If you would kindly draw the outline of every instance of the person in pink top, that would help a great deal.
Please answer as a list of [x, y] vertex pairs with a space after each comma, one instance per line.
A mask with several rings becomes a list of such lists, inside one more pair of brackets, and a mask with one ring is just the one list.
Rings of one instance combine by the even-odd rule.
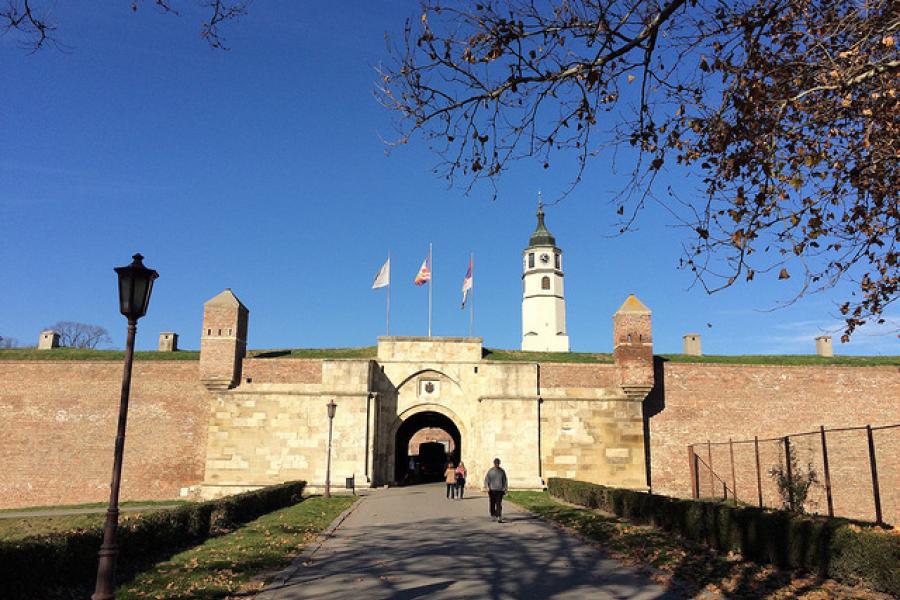
[[467, 472], [466, 468], [463, 462], [461, 460], [455, 471], [456, 485], [456, 495], [457, 499], [462, 499], [463, 497], [466, 480]]

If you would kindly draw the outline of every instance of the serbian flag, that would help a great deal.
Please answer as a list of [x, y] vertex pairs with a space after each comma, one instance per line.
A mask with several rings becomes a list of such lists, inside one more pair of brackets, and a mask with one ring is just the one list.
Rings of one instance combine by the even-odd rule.
[[465, 309], [464, 308], [468, 297], [468, 292], [472, 289], [473, 285], [473, 258], [470, 257], [469, 265], [464, 280], [462, 287], [462, 304], [461, 308]]
[[415, 285], [420, 286], [431, 280], [431, 272], [430, 257], [426, 257], [421, 266], [414, 280]]

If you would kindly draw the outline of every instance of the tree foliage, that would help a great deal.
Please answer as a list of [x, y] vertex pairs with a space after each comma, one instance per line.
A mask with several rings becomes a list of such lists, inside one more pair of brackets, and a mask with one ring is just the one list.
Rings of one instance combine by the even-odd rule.
[[[5, 0], [6, 7], [0, 7], [0, 27], [6, 32], [16, 32], [19, 36], [19, 46], [34, 52], [48, 45], [62, 45], [58, 37], [59, 28], [50, 9], [51, 2], [36, 0]], [[213, 48], [227, 50], [220, 26], [229, 21], [245, 15], [251, 0], [194, 0], [197, 5], [206, 12], [207, 18], [201, 22], [200, 35]], [[131, 12], [136, 12], [145, 4], [151, 4], [161, 12], [176, 15], [181, 14], [178, 6], [185, 2], [177, 0], [133, 0], [130, 5]]]
[[0, 349], [7, 349], [14, 348], [18, 346], [18, 340], [15, 338], [7, 336], [0, 336]]
[[94, 349], [101, 345], [109, 345], [112, 341], [107, 330], [102, 326], [66, 321], [61, 321], [48, 328], [59, 334], [59, 346], [66, 347], [84, 349]]
[[[398, 115], [399, 144], [418, 132], [442, 159], [438, 168], [452, 183], [462, 181], [469, 188], [480, 179], [495, 180], [518, 158], [537, 159], [546, 169], [559, 152], [578, 158], [572, 184], [578, 184], [590, 159], [628, 160], [631, 174], [613, 203], [620, 231], [625, 231], [650, 198], [660, 203], [690, 229], [681, 263], [709, 293], [766, 274], [783, 280], [799, 273], [793, 298], [852, 280], [854, 292], [841, 303], [846, 340], [858, 325], [881, 315], [900, 293], [900, 222], [898, 162], [900, 155], [900, 56], [897, 52], [900, 6], [891, 0], [665, 0], [558, 0], [550, 2], [507, 0], [447, 4], [426, 0], [419, 21], [407, 23], [401, 41], [390, 43], [391, 62], [382, 69], [378, 97]], [[653, 185], [659, 171], [681, 168], [702, 178], [701, 194], [688, 199]]]

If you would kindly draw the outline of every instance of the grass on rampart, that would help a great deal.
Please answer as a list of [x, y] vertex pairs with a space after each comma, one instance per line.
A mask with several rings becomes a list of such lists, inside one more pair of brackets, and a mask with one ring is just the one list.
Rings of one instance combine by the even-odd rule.
[[[48, 350], [39, 350], [35, 348], [14, 348], [10, 349], [0, 349], [0, 360], [76, 360], [99, 361], [122, 361], [125, 354], [123, 350], [111, 350], [64, 348], [56, 348]], [[158, 352], [154, 351], [136, 351], [133, 358], [138, 361], [199, 360], [199, 351]]]
[[[680, 363], [803, 366], [850, 366], [859, 367], [882, 366], [900, 366], [900, 356], [837, 356], [828, 358], [815, 355], [711, 355], [695, 356], [680, 354], [660, 354], [660, 358], [667, 362]], [[483, 359], [491, 361], [557, 363], [613, 364], [613, 355], [609, 353], [563, 352], [539, 352], [483, 348]], [[108, 350], [61, 348], [49, 350], [38, 350], [34, 348], [0, 349], [0, 360], [65, 360], [122, 361], [125, 353], [120, 350]], [[377, 357], [377, 346], [343, 348], [258, 349], [248, 351], [248, 358], [343, 359], [373, 359]], [[135, 361], [199, 360], [199, 351], [156, 352], [152, 351], [135, 351]]]
[[262, 590], [267, 579], [289, 564], [291, 560], [344, 510], [350, 506], [356, 498], [349, 496], [335, 496], [329, 499], [315, 497], [263, 516], [228, 534], [214, 538], [157, 564], [119, 586], [116, 597], [120, 600], [149, 598], [170, 600], [199, 597], [209, 599], [248, 595]]
[[368, 346], [367, 347], [294, 349], [277, 349], [249, 350], [247, 356], [251, 358], [285, 358], [308, 359], [374, 359], [377, 355], [377, 346]]
[[823, 357], [815, 355], [708, 355], [696, 356], [680, 354], [663, 354], [658, 356], [666, 361], [676, 363], [729, 364], [760, 365], [805, 366], [853, 366], [858, 367], [881, 366], [900, 366], [900, 356], [845, 356]]
[[613, 358], [611, 353], [560, 352], [541, 352], [495, 349], [485, 348], [483, 352], [483, 359], [491, 361], [539, 362], [544, 363], [550, 362], [567, 363], [598, 363], [613, 364]]
[[651, 578], [679, 596], [687, 597], [766, 598], [836, 598], [887, 599], [888, 595], [797, 572], [790, 572], [771, 566], [743, 560], [738, 554], [717, 552], [703, 545], [651, 525], [639, 525], [607, 513], [561, 502], [546, 492], [510, 492], [509, 499], [524, 508], [579, 535], [590, 543], [596, 544], [610, 556], [627, 564], [649, 570]]

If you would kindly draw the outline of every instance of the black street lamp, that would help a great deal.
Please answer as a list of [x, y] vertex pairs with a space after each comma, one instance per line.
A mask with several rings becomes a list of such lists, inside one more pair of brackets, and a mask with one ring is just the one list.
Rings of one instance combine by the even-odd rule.
[[156, 271], [145, 267], [142, 262], [143, 258], [140, 254], [134, 254], [132, 263], [127, 266], [115, 268], [118, 278], [120, 312], [128, 319], [128, 329], [120, 403], [117, 434], [115, 446], [109, 505], [105, 524], [103, 541], [99, 553], [99, 561], [95, 591], [91, 600], [113, 600], [115, 595], [115, 570], [118, 553], [117, 535], [118, 519], [118, 503], [124, 448], [125, 435], [137, 320], [146, 314], [154, 281], [159, 276]]
[[333, 399], [327, 404], [327, 412], [329, 420], [328, 446], [327, 453], [327, 463], [324, 498], [331, 498], [330, 487], [330, 474], [331, 460], [332, 438], [332, 431], [333, 421], [337, 406]]

